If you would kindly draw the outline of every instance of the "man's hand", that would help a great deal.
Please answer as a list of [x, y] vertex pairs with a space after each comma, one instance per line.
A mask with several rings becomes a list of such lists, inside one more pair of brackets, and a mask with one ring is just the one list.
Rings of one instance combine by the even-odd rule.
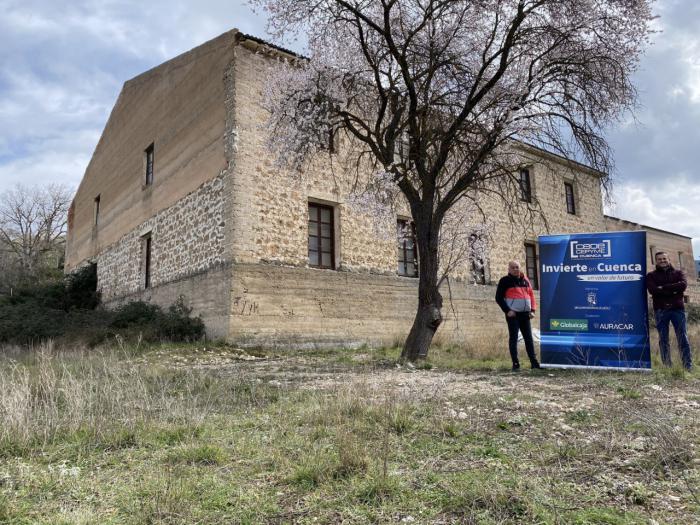
[[529, 318], [532, 319], [535, 317], [535, 313], [536, 312], [532, 311], [530, 312], [529, 313]]
[[506, 315], [508, 317], [512, 318], [516, 316], [516, 315], [515, 311], [511, 310], [509, 310]]

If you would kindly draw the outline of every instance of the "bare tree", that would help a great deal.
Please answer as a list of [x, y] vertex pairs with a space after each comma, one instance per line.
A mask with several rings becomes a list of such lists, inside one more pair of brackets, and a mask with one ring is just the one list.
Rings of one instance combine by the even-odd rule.
[[66, 231], [67, 215], [73, 193], [65, 186], [52, 184], [44, 187], [29, 187], [18, 185], [0, 195], [0, 250], [5, 251], [5, 261], [13, 261], [18, 268], [20, 276], [33, 276], [40, 269], [48, 254], [61, 249], [61, 241]]
[[412, 361], [426, 355], [434, 334], [442, 321], [440, 285], [440, 242], [444, 217], [459, 203], [492, 191], [507, 201], [516, 198], [518, 189], [515, 174], [522, 157], [514, 154], [513, 141], [530, 143], [585, 162], [606, 174], [612, 169], [611, 154], [602, 131], [635, 106], [636, 92], [630, 80], [651, 32], [650, 0], [250, 0], [254, 6], [266, 8], [272, 37], [282, 39], [305, 34], [308, 40], [308, 58], [283, 62], [271, 76], [264, 99], [270, 114], [270, 145], [283, 162], [297, 169], [319, 152], [328, 151], [328, 132], [343, 132], [359, 166], [372, 166], [367, 186], [385, 196], [392, 188], [406, 199], [414, 221], [419, 255], [419, 302], [415, 320], [401, 356]]

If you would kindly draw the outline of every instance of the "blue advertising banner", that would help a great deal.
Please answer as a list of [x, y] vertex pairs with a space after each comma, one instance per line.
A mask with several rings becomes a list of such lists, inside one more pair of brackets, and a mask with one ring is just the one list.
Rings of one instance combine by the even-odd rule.
[[646, 264], [646, 233], [641, 231], [540, 236], [540, 305], [541, 361], [543, 367], [556, 368], [587, 367], [617, 369], [651, 369], [648, 328], [648, 306], [645, 286]]

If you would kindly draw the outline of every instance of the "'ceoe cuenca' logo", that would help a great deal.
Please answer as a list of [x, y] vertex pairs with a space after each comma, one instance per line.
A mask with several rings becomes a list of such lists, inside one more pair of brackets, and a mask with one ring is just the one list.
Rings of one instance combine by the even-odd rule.
[[584, 242], [573, 240], [575, 241], [570, 241], [570, 257], [573, 259], [585, 259], [608, 258], [612, 256], [611, 249], [611, 241], [609, 240], [592, 241]]
[[584, 319], [550, 319], [550, 330], [557, 331], [588, 331], [588, 320]]

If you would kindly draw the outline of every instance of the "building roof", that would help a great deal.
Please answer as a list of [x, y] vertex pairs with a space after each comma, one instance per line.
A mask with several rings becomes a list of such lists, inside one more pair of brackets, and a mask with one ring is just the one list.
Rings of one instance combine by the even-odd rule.
[[276, 45], [258, 37], [249, 34], [238, 32], [238, 36], [239, 40], [250, 40], [257, 43], [274, 49], [293, 56], [296, 57], [305, 59], [306, 57], [286, 48]]
[[641, 229], [648, 230], [654, 230], [663, 233], [685, 238], [688, 239], [692, 239], [692, 237], [669, 231], [634, 222], [609, 215], [604, 215], [604, 218], [618, 221], [635, 226], [637, 226]]

